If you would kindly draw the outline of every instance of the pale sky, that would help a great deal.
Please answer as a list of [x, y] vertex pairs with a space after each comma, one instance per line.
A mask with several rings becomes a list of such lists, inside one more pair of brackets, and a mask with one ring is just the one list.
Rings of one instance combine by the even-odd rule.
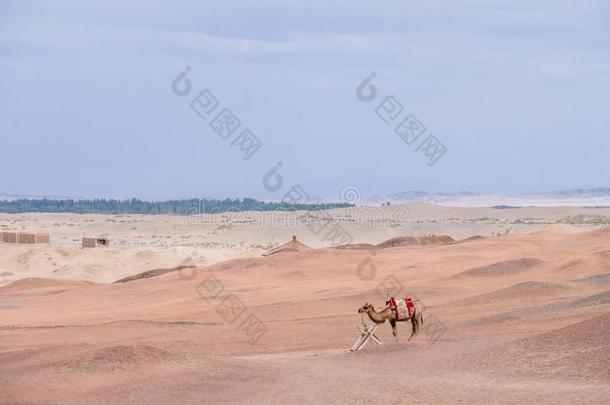
[[[610, 124], [610, 3], [606, 1], [474, 1], [321, 1], [46, 1], [0, 1], [0, 163], [0, 193], [155, 199], [198, 197], [251, 197], [277, 199], [293, 184], [299, 184], [313, 196], [337, 196], [346, 185], [354, 185], [365, 195], [408, 190], [520, 193], [578, 187], [609, 186]], [[410, 146], [394, 132], [395, 124], [410, 113], [417, 117], [427, 131]], [[225, 141], [209, 125], [223, 108], [231, 109], [242, 125]], [[204, 88], [210, 90], [220, 103], [208, 118], [200, 118], [189, 105]], [[247, 160], [232, 142], [246, 128], [262, 141], [262, 147]], [[417, 145], [433, 134], [448, 150], [432, 167]], [[397, 120], [386, 124], [374, 110], [390, 94], [405, 108]], [[368, 104], [356, 97], [356, 87], [373, 71], [377, 98]], [[172, 92], [172, 80], [189, 65], [192, 92], [181, 98]], [[263, 186], [262, 177], [280, 160], [284, 187], [274, 192]]]

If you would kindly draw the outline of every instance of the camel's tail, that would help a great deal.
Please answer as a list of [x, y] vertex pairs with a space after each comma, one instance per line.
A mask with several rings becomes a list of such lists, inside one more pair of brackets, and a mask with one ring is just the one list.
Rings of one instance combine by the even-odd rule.
[[[422, 305], [418, 305], [417, 311], [418, 309], [420, 319], [422, 324], [424, 323], [423, 312], [423, 307], [420, 306]], [[414, 299], [413, 301], [418, 303], [419, 304], [420, 304], [419, 299]]]

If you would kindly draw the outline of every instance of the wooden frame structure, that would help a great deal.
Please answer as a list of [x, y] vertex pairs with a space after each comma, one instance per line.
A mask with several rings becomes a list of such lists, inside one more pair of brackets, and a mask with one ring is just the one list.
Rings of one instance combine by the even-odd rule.
[[382, 341], [375, 335], [375, 332], [380, 325], [381, 324], [368, 325], [362, 322], [362, 326], [356, 327], [361, 331], [361, 335], [349, 351], [359, 351], [363, 349], [369, 342], [371, 340], [375, 341], [378, 345], [383, 345]]

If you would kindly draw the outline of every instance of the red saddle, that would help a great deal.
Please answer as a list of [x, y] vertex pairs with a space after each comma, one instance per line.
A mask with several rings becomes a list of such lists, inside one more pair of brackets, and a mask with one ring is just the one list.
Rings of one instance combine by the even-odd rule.
[[390, 300], [386, 301], [386, 306], [389, 305], [390, 309], [395, 313], [397, 321], [398, 320], [410, 319], [413, 315], [413, 309], [414, 305], [411, 297], [406, 297], [402, 299], [396, 299], [391, 296]]

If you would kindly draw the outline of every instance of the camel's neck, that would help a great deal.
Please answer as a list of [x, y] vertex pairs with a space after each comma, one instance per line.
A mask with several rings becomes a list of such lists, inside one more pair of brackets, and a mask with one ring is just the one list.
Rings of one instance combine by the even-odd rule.
[[369, 317], [373, 322], [378, 323], [383, 323], [386, 321], [387, 317], [386, 311], [376, 312], [374, 308], [370, 309], [372, 310], [367, 311], [367, 313]]

